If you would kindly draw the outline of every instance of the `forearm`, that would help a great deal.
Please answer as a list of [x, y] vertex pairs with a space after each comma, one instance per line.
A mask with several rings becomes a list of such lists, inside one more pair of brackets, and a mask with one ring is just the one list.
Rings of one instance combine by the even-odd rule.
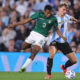
[[56, 28], [56, 31], [58, 35], [62, 38], [64, 38], [64, 37], [58, 28]]
[[33, 19], [29, 18], [23, 21], [19, 22], [18, 22], [14, 24], [15, 26], [20, 25], [22, 25], [32, 20]]
[[71, 21], [75, 22], [79, 21], [77, 19], [71, 16], [70, 19]]

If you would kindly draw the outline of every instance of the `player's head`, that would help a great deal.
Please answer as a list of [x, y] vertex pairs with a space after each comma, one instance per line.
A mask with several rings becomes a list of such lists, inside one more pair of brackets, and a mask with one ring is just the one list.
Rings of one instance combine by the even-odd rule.
[[60, 13], [63, 17], [66, 13], [68, 8], [68, 5], [65, 3], [61, 3], [58, 7], [59, 14]]
[[44, 9], [44, 15], [48, 18], [52, 13], [52, 9], [51, 5], [46, 5]]

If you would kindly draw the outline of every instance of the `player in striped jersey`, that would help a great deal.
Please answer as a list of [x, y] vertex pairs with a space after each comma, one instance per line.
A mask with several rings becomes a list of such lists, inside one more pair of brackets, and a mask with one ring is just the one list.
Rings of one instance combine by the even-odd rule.
[[[62, 65], [59, 67], [63, 70], [64, 74], [66, 73], [67, 69], [67, 67], [69, 67], [76, 63], [77, 63], [77, 59], [74, 52], [72, 50], [67, 41], [65, 41], [58, 35], [54, 29], [53, 30], [53, 34], [51, 42], [49, 48], [49, 56], [47, 62], [47, 74], [45, 78], [46, 79], [50, 79], [51, 77], [51, 71], [53, 63], [53, 58], [55, 54], [57, 51], [58, 50], [62, 51], [64, 55], [68, 57], [69, 60], [64, 64], [66, 65]], [[66, 13], [68, 7], [67, 4], [63, 3], [59, 5], [58, 10], [58, 14], [57, 12], [56, 16], [58, 23], [58, 27], [63, 35], [64, 36], [67, 38], [68, 35], [67, 34], [68, 24], [70, 20], [75, 22], [79, 21], [78, 20], [72, 17], [67, 14]]]

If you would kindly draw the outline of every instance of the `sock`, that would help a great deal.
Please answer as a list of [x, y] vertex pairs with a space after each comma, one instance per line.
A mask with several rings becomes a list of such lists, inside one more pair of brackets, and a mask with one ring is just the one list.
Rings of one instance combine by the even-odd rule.
[[62, 68], [67, 69], [67, 67], [69, 67], [73, 65], [75, 63], [73, 63], [69, 60], [65, 63], [66, 64], [62, 66], [64, 67]]
[[47, 74], [51, 75], [51, 71], [53, 63], [53, 59], [48, 58], [47, 63]]
[[32, 64], [32, 59], [28, 58], [22, 67], [22, 68], [26, 68], [31, 62]]

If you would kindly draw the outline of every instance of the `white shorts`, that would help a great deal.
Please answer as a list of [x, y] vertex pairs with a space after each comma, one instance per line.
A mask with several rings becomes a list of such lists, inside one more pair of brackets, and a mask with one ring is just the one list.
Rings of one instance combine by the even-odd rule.
[[25, 39], [25, 43], [26, 42], [33, 45], [37, 45], [41, 47], [42, 49], [42, 47], [46, 41], [46, 37], [45, 37], [37, 32], [33, 31], [31, 31], [30, 35]]

